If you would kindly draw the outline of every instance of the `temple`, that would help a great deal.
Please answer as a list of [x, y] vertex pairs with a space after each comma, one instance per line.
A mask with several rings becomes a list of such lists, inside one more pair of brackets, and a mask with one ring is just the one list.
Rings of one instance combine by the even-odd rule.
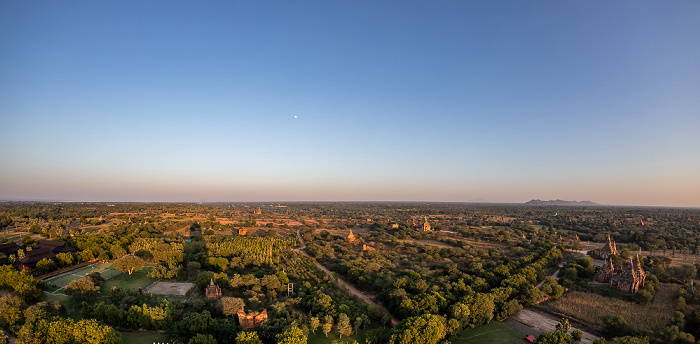
[[422, 226], [418, 228], [422, 231], [431, 231], [431, 226], [427, 219], [427, 217], [424, 218], [424, 222]]
[[237, 313], [241, 327], [247, 329], [251, 329], [256, 327], [268, 318], [267, 314], [267, 310], [261, 311], [263, 312], [246, 314], [244, 310], [240, 309]]
[[206, 289], [205, 292], [205, 298], [208, 299], [221, 299], [221, 288], [215, 284], [214, 285], [213, 279], [211, 279], [210, 284]]
[[608, 283], [610, 287], [615, 288], [624, 292], [634, 293], [638, 291], [639, 287], [643, 287], [645, 283], [646, 274], [642, 267], [638, 255], [634, 259], [630, 258], [629, 266], [620, 270], [615, 270], [611, 260], [606, 260], [602, 269], [598, 271], [595, 277], [595, 280], [602, 283]]
[[617, 251], [615, 242], [611, 240], [611, 238], [609, 234], [608, 237], [606, 244], [600, 249], [600, 256], [602, 260], [608, 259], [610, 255], [615, 254], [613, 255], [618, 255], [618, 251]]
[[350, 230], [350, 232], [346, 239], [348, 243], [353, 243], [355, 241], [355, 237], [353, 233], [352, 234], [352, 230]]

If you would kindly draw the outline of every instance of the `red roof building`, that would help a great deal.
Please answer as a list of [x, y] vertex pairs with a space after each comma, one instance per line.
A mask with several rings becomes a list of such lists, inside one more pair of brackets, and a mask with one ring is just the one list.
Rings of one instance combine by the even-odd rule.
[[64, 242], [47, 240], [40, 240], [39, 245], [30, 251], [27, 251], [24, 258], [18, 260], [17, 263], [19, 269], [24, 270], [35, 271], [37, 263], [43, 259], [48, 259], [55, 260], [56, 255], [60, 253], [72, 253], [77, 251], [77, 250], [69, 246]]

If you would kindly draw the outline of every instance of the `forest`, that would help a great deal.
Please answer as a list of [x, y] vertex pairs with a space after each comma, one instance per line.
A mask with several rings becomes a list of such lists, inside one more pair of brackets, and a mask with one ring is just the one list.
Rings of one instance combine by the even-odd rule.
[[[355, 343], [526, 343], [526, 335], [534, 335], [538, 343], [700, 343], [700, 296], [696, 288], [700, 239], [700, 209], [593, 206], [541, 206], [517, 204], [425, 203], [79, 203], [5, 202], [0, 203], [0, 290], [0, 342], [31, 343]], [[605, 262], [623, 272], [636, 257], [647, 279], [635, 293], [626, 293], [594, 280]], [[551, 320], [551, 327], [541, 328], [525, 319], [535, 313]], [[512, 337], [491, 338], [474, 334], [497, 327]], [[616, 244], [617, 253], [603, 258], [601, 249], [609, 239]], [[265, 315], [261, 322], [248, 327], [241, 314]], [[184, 292], [155, 292], [160, 283], [170, 283]], [[648, 311], [657, 315], [649, 322]]]

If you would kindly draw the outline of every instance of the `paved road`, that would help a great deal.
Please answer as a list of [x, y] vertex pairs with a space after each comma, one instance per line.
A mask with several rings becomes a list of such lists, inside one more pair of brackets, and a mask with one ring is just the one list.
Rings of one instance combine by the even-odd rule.
[[[341, 277], [334, 276], [334, 274], [324, 266], [318, 262], [319, 261], [314, 260], [317, 267], [326, 273], [332, 280], [336, 280], [337, 284], [346, 289], [350, 293], [362, 299], [367, 303], [376, 307], [384, 310], [387, 314], [391, 314], [385, 307], [378, 303], [373, 300], [374, 296], [370, 296], [366, 295], [357, 289], [349, 283], [340, 278]], [[307, 257], [312, 258], [304, 251], [306, 247], [305, 243], [298, 230], [297, 231], [297, 235], [300, 242], [300, 247], [293, 250]], [[399, 322], [399, 320], [392, 316], [391, 322], [392, 326], [396, 326]]]
[[[526, 334], [537, 334], [553, 332], [556, 328], [557, 323], [562, 319], [555, 316], [533, 308], [524, 308], [509, 318], [520, 323], [531, 329], [531, 332], [526, 332]], [[582, 344], [589, 344], [600, 338], [578, 327], [578, 324], [571, 322], [571, 330], [581, 329], [583, 333]], [[526, 329], [517, 328], [522, 332]]]

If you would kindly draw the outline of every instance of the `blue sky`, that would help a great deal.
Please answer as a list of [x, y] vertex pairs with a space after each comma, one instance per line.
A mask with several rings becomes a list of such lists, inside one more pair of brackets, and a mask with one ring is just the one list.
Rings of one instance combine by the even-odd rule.
[[700, 206], [700, 1], [651, 2], [469, 1], [226, 1], [192, 2], [170, 1], [2, 1], [0, 7], [0, 199], [128, 201], [220, 201], [375, 200], [524, 202], [532, 198], [590, 200], [606, 204]]

